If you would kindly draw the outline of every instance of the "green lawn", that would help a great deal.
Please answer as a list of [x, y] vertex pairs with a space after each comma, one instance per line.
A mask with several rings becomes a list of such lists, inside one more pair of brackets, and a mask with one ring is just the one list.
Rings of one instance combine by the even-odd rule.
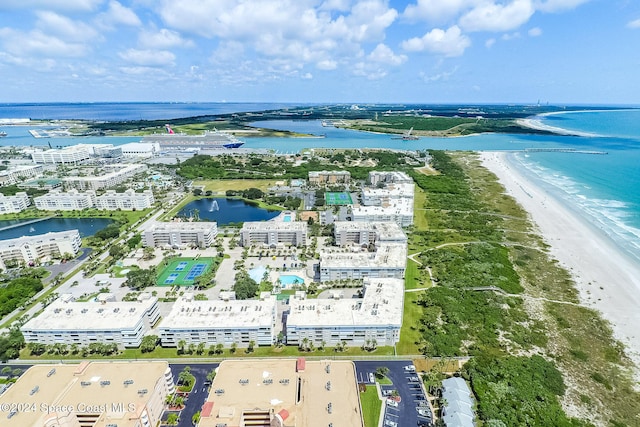
[[422, 315], [422, 308], [416, 304], [421, 292], [407, 292], [405, 295], [403, 320], [403, 324], [401, 330], [399, 343], [397, 345], [397, 354], [419, 354], [419, 346], [415, 343], [421, 341], [421, 335], [418, 329]]
[[380, 413], [382, 406], [382, 401], [378, 397], [377, 391], [375, 386], [366, 386], [366, 392], [360, 394], [361, 403], [365, 427], [377, 427], [379, 421]]

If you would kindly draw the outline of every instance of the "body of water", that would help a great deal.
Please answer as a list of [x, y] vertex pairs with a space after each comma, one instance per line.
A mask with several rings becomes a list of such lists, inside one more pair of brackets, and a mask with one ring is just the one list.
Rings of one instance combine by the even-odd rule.
[[[29, 224], [30, 220], [8, 221], [0, 221], [0, 240], [18, 238], [24, 236], [28, 236], [44, 234], [50, 232], [57, 232], [77, 229], [82, 237], [92, 236], [97, 232], [113, 222], [113, 220], [106, 218], [51, 218]], [[6, 229], [3, 228], [26, 222], [29, 223]]]
[[280, 214], [280, 211], [271, 211], [251, 205], [242, 200], [223, 198], [204, 198], [188, 203], [178, 214], [178, 216], [187, 217], [194, 217], [197, 209], [197, 213], [201, 220], [215, 221], [220, 227], [231, 223], [237, 223], [251, 221], [265, 221], [273, 218]]

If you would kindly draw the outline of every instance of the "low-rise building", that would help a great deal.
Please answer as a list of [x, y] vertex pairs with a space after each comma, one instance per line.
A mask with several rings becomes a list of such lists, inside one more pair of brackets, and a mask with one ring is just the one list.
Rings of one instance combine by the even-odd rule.
[[211, 387], [211, 391], [202, 408], [199, 427], [244, 426], [265, 426], [274, 427], [297, 426], [337, 426], [364, 427], [354, 363], [350, 361], [309, 361], [301, 359], [226, 360], [221, 363]]
[[306, 246], [308, 223], [294, 220], [294, 213], [286, 211], [270, 221], [246, 222], [244, 223], [240, 233], [241, 237], [241, 245], [246, 247], [256, 244], [270, 247], [275, 246], [287, 245], [294, 246]]
[[326, 250], [320, 253], [320, 281], [354, 279], [377, 278], [395, 278], [400, 279], [404, 277], [407, 253], [406, 244], [386, 243], [378, 245], [374, 252], [363, 250], [356, 251], [352, 250], [335, 252]]
[[396, 200], [392, 203], [388, 205], [376, 206], [361, 206], [353, 207], [351, 213], [354, 222], [395, 222], [403, 227], [407, 227], [413, 225], [413, 200], [406, 199], [404, 200]]
[[363, 295], [362, 299], [290, 299], [290, 312], [287, 318], [286, 337], [288, 345], [298, 345], [312, 343], [316, 346], [322, 345], [335, 346], [344, 343], [348, 346], [378, 345], [391, 346], [399, 342], [403, 311], [404, 281], [400, 279], [377, 279], [369, 278], [364, 281]]
[[81, 177], [79, 176], [64, 178], [64, 183], [67, 188], [74, 188], [78, 190], [98, 190], [110, 188], [120, 185], [137, 174], [141, 173], [147, 170], [147, 166], [143, 164], [135, 164], [125, 165], [117, 164], [104, 168], [108, 171], [104, 175]]
[[386, 185], [382, 188], [364, 187], [361, 192], [362, 204], [366, 206], [387, 206], [391, 205], [396, 201], [406, 199], [413, 201], [415, 192], [415, 184], [411, 183], [407, 183], [397, 184], [394, 183]]
[[459, 377], [452, 377], [442, 381], [442, 397], [445, 403], [442, 409], [442, 419], [446, 427], [475, 427], [474, 421], [473, 402], [471, 391], [463, 378]]
[[275, 331], [277, 302], [276, 297], [264, 292], [259, 300], [238, 300], [232, 299], [224, 301], [218, 300], [194, 301], [192, 295], [188, 294], [176, 302], [169, 314], [165, 316], [158, 327], [162, 347], [177, 347], [181, 340], [188, 344], [206, 343], [207, 347], [212, 345], [223, 344], [227, 349], [234, 343], [239, 347], [248, 347], [251, 341], [256, 345], [271, 346], [275, 341], [276, 336]]
[[4, 240], [0, 241], [0, 268], [6, 269], [7, 264], [32, 264], [54, 258], [58, 258], [65, 254], [75, 255], [79, 252], [81, 245], [81, 239], [78, 230], [70, 230], [61, 232], [53, 232], [37, 235]]
[[160, 152], [160, 147], [158, 143], [150, 143], [134, 142], [120, 145], [122, 153], [125, 158], [148, 158], [154, 156]]
[[413, 184], [414, 182], [412, 178], [404, 172], [396, 171], [369, 171], [368, 181], [370, 185], [375, 187], [380, 183], [386, 184], [390, 183], [407, 184]]
[[365, 247], [372, 245], [379, 245], [385, 243], [392, 243], [407, 244], [407, 238], [401, 227], [395, 222], [364, 222], [342, 221], [334, 222], [334, 232], [335, 242], [337, 246], [359, 245]]
[[123, 361], [93, 362], [86, 361], [79, 364], [42, 364], [33, 366], [24, 372], [12, 386], [0, 395], [0, 407], [8, 409], [2, 413], [2, 426], [9, 427], [151, 427], [159, 424], [164, 411], [166, 398], [175, 392], [175, 387], [172, 372], [166, 361], [127, 362]]
[[64, 302], [58, 299], [44, 309], [41, 314], [25, 323], [21, 328], [26, 342], [33, 342], [45, 344], [75, 344], [86, 346], [92, 343], [114, 343], [121, 347], [139, 347], [145, 334], [149, 332], [152, 326], [159, 320], [160, 316], [157, 299], [151, 297], [133, 302]]
[[217, 222], [155, 222], [144, 232], [143, 241], [144, 246], [157, 247], [162, 246], [177, 247], [187, 245], [204, 248], [212, 245], [217, 235]]
[[77, 165], [91, 158], [91, 155], [87, 148], [75, 146], [70, 146], [59, 149], [51, 149], [43, 151], [39, 151], [31, 153], [34, 163], [47, 164], [70, 164]]
[[19, 192], [12, 196], [6, 196], [0, 193], [0, 214], [15, 213], [21, 212], [26, 209], [31, 204], [30, 200], [28, 196], [25, 192]]
[[96, 197], [96, 208], [103, 210], [117, 210], [117, 209], [130, 211], [149, 209], [155, 201], [153, 193], [151, 190], [146, 190], [142, 192], [137, 192], [132, 189], [128, 189], [122, 193], [116, 193], [115, 190], [108, 190], [105, 194]]
[[329, 184], [346, 184], [350, 183], [350, 172], [342, 170], [337, 170], [335, 171], [310, 171], [308, 174], [308, 180], [309, 184], [317, 186]]
[[0, 185], [10, 185], [15, 184], [23, 180], [40, 176], [43, 172], [43, 165], [18, 165], [16, 166], [11, 166], [6, 170], [0, 172]]
[[35, 207], [40, 210], [53, 211], [64, 211], [81, 210], [94, 207], [96, 203], [96, 195], [94, 191], [79, 192], [78, 190], [73, 189], [67, 192], [63, 192], [58, 190], [54, 190], [44, 195], [40, 196], [34, 198]]

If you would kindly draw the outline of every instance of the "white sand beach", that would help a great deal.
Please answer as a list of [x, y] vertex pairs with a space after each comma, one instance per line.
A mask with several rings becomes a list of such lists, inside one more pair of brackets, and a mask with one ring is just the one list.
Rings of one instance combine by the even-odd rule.
[[520, 165], [509, 157], [514, 155], [503, 152], [484, 152], [480, 154], [483, 165], [493, 172], [507, 191], [529, 214], [547, 243], [551, 246], [551, 255], [572, 273], [577, 285], [582, 303], [600, 311], [605, 319], [610, 321], [616, 338], [624, 343], [628, 355], [634, 360], [636, 367], [640, 367], [640, 264], [624, 252], [602, 231], [590, 223], [583, 217], [539, 186], [519, 170]]
[[[594, 137], [598, 136], [598, 135], [585, 132], [573, 131], [545, 124], [541, 121], [535, 118], [536, 116], [532, 118], [520, 119], [515, 120], [521, 126], [537, 130], [542, 130], [555, 133], [559, 135], [571, 136]], [[542, 114], [539, 116], [547, 115], [551, 115], [549, 114]]]

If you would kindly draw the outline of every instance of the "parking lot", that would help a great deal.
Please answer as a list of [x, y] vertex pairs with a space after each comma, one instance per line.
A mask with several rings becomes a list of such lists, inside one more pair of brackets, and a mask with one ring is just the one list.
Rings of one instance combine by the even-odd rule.
[[187, 366], [190, 366], [192, 375], [196, 378], [194, 387], [188, 398], [186, 399], [184, 408], [180, 411], [178, 427], [193, 427], [192, 418], [195, 413], [200, 411], [208, 395], [208, 384], [206, 384], [206, 377], [211, 370], [217, 368], [219, 364], [170, 364], [174, 379], [177, 383], [179, 373]]
[[401, 400], [396, 404], [383, 404], [384, 418], [382, 425], [386, 427], [429, 426], [433, 419], [419, 375], [415, 371], [410, 369], [412, 361], [355, 361], [358, 382], [371, 384], [375, 379], [376, 368], [383, 366], [389, 369], [387, 376], [393, 384], [381, 386], [383, 395], [388, 394], [390, 398], [395, 389]]

